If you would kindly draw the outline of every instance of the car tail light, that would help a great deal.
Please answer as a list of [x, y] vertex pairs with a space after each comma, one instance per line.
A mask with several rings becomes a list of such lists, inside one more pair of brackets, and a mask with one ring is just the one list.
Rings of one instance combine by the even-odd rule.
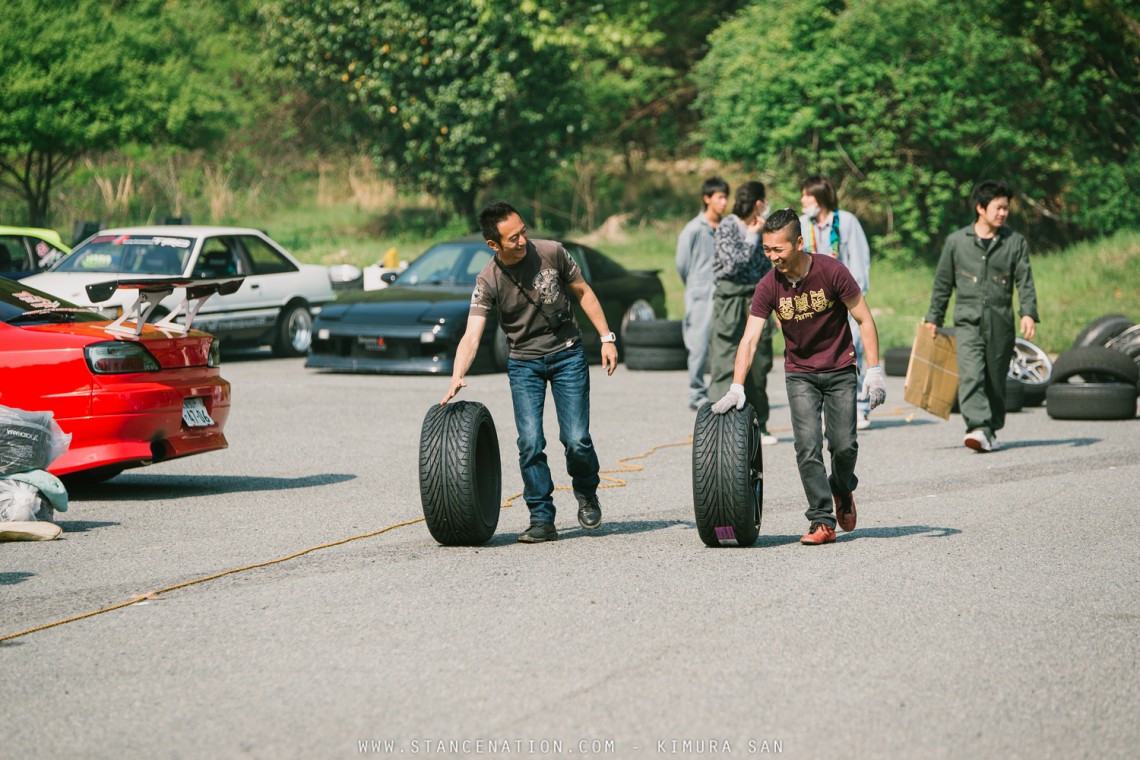
[[85, 357], [91, 371], [96, 374], [117, 374], [160, 371], [161, 367], [158, 362], [145, 347], [137, 343], [121, 341], [111, 341], [88, 345], [85, 349]]
[[221, 362], [221, 341], [215, 337], [211, 342], [209, 347], [207, 365], [209, 367], [219, 367]]

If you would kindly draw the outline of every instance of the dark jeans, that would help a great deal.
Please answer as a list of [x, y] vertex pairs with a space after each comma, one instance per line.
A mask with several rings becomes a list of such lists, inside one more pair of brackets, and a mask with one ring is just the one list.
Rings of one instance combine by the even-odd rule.
[[[832, 490], [844, 496], [855, 490], [858, 480], [854, 473], [858, 450], [856, 431], [856, 368], [852, 366], [839, 371], [814, 373], [786, 373], [786, 384], [793, 429], [798, 469], [808, 502], [808, 508], [805, 514], [809, 522], [823, 522], [835, 528], [836, 522], [833, 512]], [[826, 418], [826, 435], [831, 461], [831, 478], [826, 472], [822, 452], [824, 429], [821, 414]]]
[[531, 523], [554, 523], [555, 509], [552, 496], [554, 488], [545, 452], [546, 441], [543, 428], [543, 415], [548, 383], [554, 400], [559, 428], [559, 439], [564, 448], [567, 468], [575, 495], [580, 500], [594, 498], [600, 481], [599, 463], [589, 431], [590, 389], [589, 367], [581, 344], [531, 361], [508, 358], [507, 370], [511, 388], [518, 439], [519, 460], [524, 487], [524, 498], [531, 512]]

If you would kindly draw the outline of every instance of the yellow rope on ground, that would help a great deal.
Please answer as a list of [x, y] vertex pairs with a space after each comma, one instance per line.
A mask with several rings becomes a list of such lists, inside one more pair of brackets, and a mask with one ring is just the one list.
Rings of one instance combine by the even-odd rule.
[[[45, 630], [130, 606], [154, 598], [159, 595], [221, 578], [230, 575], [282, 563], [311, 553], [379, 535], [395, 529], [425, 521], [423, 517], [395, 524], [372, 532], [308, 548], [287, 556], [259, 563], [239, 567], [135, 596], [128, 601], [0, 637], [0, 643]], [[618, 478], [605, 477], [606, 473], [626, 473], [644, 471], [644, 466], [627, 464], [631, 461], [647, 458], [661, 449], [691, 445], [693, 436], [688, 436], [684, 441], [669, 443], [656, 446], [641, 454], [617, 459], [620, 469], [599, 470], [602, 479], [610, 482], [599, 486], [599, 489], [625, 487], [627, 482]], [[512, 502], [522, 496], [521, 492], [508, 497], [500, 508], [505, 509], [510, 507]], [[896, 408], [885, 414], [899, 415], [908, 410]], [[555, 490], [571, 490], [570, 486], [559, 486]], [[773, 429], [777, 432], [788, 432], [788, 429]]]
[[[133, 597], [128, 601], [0, 637], [0, 643], [38, 632], [130, 606], [170, 592], [235, 574], [286, 562], [304, 555], [379, 535], [392, 530], [425, 521], [421, 518], [397, 523], [375, 531], [308, 548], [280, 558], [236, 568], [166, 587]], [[627, 461], [646, 458], [660, 449], [691, 444], [692, 439], [690, 435], [685, 441], [657, 446], [642, 454], [617, 460], [622, 469], [600, 470], [601, 473], [633, 472], [642, 471], [644, 467], [625, 464]], [[627, 485], [624, 480], [602, 477], [611, 483], [598, 488], [622, 487]], [[519, 493], [507, 498], [500, 508], [505, 509], [511, 506], [512, 501], [523, 495]], [[570, 490], [564, 486], [555, 490]]]

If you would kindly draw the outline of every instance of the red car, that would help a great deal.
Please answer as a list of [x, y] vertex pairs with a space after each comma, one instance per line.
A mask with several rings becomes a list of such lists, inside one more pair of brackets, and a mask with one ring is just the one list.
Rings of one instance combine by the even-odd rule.
[[230, 409], [230, 384], [219, 375], [219, 347], [212, 336], [168, 322], [140, 325], [130, 317], [148, 316], [148, 306], [180, 286], [186, 288], [186, 310], [192, 317], [201, 299], [226, 287], [215, 282], [157, 281], [108, 283], [98, 297], [104, 301], [117, 287], [137, 288], [139, 295], [134, 311], [113, 322], [87, 308], [79, 307], [17, 282], [0, 277], [0, 405], [31, 411], [51, 411], [62, 430], [72, 435], [69, 450], [48, 468], [51, 473], [76, 481], [97, 482], [111, 478], [126, 469], [228, 447], [223, 431]]

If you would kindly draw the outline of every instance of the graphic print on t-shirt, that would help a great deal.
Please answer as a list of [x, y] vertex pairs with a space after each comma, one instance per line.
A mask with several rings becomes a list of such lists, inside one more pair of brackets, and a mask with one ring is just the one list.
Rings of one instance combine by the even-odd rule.
[[538, 302], [548, 305], [554, 303], [560, 299], [561, 295], [558, 272], [554, 269], [542, 269], [536, 275], [531, 285], [538, 291]]
[[834, 301], [828, 300], [823, 289], [819, 289], [791, 297], [781, 297], [778, 302], [777, 311], [780, 319], [784, 321], [799, 321], [812, 318], [818, 313], [827, 311], [834, 305]]

